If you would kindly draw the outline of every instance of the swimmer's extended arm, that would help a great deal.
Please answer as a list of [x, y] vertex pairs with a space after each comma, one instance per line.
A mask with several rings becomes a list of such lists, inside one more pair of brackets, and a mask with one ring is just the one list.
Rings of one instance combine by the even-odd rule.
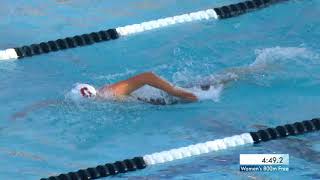
[[19, 118], [24, 118], [29, 113], [38, 109], [46, 107], [50, 105], [55, 104], [61, 103], [61, 101], [57, 100], [46, 100], [44, 101], [38, 102], [31, 105], [27, 107], [26, 107], [22, 110], [13, 114], [10, 118], [13, 120], [15, 120]]
[[153, 73], [151, 72], [147, 72], [135, 76], [126, 80], [122, 81], [119, 82], [108, 86], [107, 89], [111, 90], [116, 96], [129, 95], [134, 91], [140, 88], [145, 85], [148, 85], [162, 90], [166, 92], [171, 95], [182, 98], [182, 99], [190, 101], [196, 101], [197, 97], [193, 94], [191, 93], [178, 88], [176, 88], [166, 81], [162, 79]]

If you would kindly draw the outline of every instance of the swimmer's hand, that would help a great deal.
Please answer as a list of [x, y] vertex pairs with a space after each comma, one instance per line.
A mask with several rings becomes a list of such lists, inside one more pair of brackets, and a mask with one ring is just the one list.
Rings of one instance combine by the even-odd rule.
[[186, 91], [178, 88], [174, 88], [174, 91], [171, 93], [169, 93], [175, 96], [179, 97], [185, 100], [193, 102], [198, 100], [197, 96], [192, 93]]
[[28, 113], [23, 111], [21, 112], [17, 112], [12, 115], [11, 115], [10, 119], [13, 120], [19, 119], [20, 118], [24, 118], [27, 114]]

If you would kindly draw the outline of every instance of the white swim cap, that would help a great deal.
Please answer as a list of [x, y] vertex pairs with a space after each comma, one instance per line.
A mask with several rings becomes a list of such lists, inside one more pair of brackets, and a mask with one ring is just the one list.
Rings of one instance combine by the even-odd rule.
[[92, 86], [88, 84], [83, 84], [77, 83], [73, 89], [71, 90], [70, 94], [73, 99], [90, 98], [94, 98], [97, 94], [97, 93], [96, 89]]

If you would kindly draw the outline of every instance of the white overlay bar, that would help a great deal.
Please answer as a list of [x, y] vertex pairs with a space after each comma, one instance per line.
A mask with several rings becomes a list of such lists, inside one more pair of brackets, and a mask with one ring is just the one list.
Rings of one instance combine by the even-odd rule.
[[289, 165], [289, 155], [287, 154], [240, 154], [240, 165]]

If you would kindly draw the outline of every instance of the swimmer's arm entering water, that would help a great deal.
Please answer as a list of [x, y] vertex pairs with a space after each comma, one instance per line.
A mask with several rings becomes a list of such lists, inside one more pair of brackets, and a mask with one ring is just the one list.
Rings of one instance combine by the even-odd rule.
[[101, 89], [103, 91], [107, 91], [111, 90], [114, 94], [116, 96], [130, 95], [132, 92], [144, 86], [144, 85], [148, 85], [164, 91], [173, 96], [175, 96], [183, 99], [189, 101], [197, 101], [197, 97], [194, 94], [173, 86], [168, 82], [162, 79], [153, 73], [151, 72], [147, 72], [135, 76], [126, 80], [110, 85], [106, 86]]

